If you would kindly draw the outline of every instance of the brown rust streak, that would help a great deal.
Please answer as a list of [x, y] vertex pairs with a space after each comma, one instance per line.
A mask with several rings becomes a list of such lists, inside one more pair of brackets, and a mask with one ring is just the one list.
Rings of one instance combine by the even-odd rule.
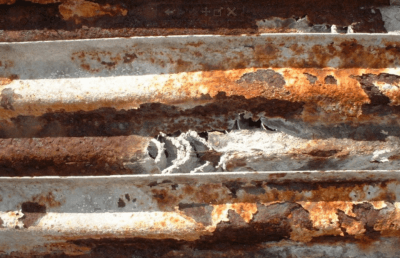
[[215, 129], [224, 129], [229, 127], [229, 122], [236, 118], [238, 112], [250, 111], [254, 114], [263, 113], [270, 117], [289, 117], [302, 111], [302, 103], [296, 103], [278, 100], [268, 100], [259, 97], [247, 99], [237, 96], [227, 97], [225, 94], [221, 93], [216, 96], [214, 103], [183, 110], [178, 107], [156, 103], [141, 105], [139, 109], [123, 110], [119, 111], [104, 108], [96, 110], [92, 112], [79, 112], [73, 113], [59, 112], [49, 113], [39, 117], [26, 117], [20, 116], [10, 121], [4, 120], [0, 120], [0, 138], [19, 137], [44, 137], [67, 136], [71, 137], [84, 136], [111, 136], [135, 134], [147, 136], [157, 136], [160, 132], [171, 133], [178, 131], [196, 130], [200, 132]]
[[[117, 137], [76, 137], [36, 138], [4, 139], [0, 140], [0, 174], [3, 176], [19, 176], [56, 175], [60, 176], [67, 175], [80, 175], [129, 174], [134, 172], [124, 167], [123, 162], [133, 162], [136, 160], [147, 156], [146, 148], [150, 139], [146, 137], [130, 136], [119, 136]], [[45, 202], [51, 205], [50, 196], [38, 197], [33, 201]]]

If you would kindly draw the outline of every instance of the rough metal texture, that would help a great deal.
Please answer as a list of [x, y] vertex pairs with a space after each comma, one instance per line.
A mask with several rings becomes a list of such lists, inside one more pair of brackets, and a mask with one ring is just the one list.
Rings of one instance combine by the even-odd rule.
[[[155, 1], [95, 1], [47, 0], [28, 1], [0, 0], [0, 42], [149, 35], [196, 34], [220, 34], [212, 36], [141, 37], [74, 41], [0, 43], [0, 256], [165, 257], [398, 257], [400, 214], [399, 208], [400, 82], [400, 55], [398, 1], [357, 1], [342, 3], [335, 1], [258, 1], [234, 2], [204, 1], [195, 3]], [[305, 32], [309, 34], [278, 34], [274, 32]], [[360, 32], [389, 32], [389, 34], [356, 34]]]
[[0, 115], [0, 176], [148, 174], [159, 173], [184, 173], [236, 171], [273, 171], [327, 169], [397, 169], [400, 155], [398, 149], [400, 133], [399, 116], [400, 76], [398, 68], [400, 46], [395, 35], [346, 35], [312, 34], [306, 35], [271, 34], [259, 36], [188, 36], [25, 43], [0, 43], [1, 76]]
[[302, 1], [290, 0], [285, 1], [271, 0], [266, 1], [258, 0], [236, 1], [212, 0], [203, 0], [194, 2], [157, 0], [146, 1], [114, 0], [6, 0], [0, 0], [0, 30], [4, 30], [0, 35], [0, 41], [54, 40], [65, 39], [119, 37], [166, 35], [209, 34], [227, 34], [231, 35], [288, 32], [303, 32], [316, 33], [320, 32], [349, 33], [374, 33], [399, 31], [400, 18], [396, 13], [398, 9], [396, 1], [382, 0], [364, 0], [340, 2], [333, 0], [306, 0]]
[[400, 222], [398, 201], [400, 190], [397, 171], [360, 171], [328, 172], [311, 172], [212, 174], [153, 176], [94, 177], [66, 178], [22, 178], [18, 179], [4, 178], [0, 180], [0, 185], [2, 200], [0, 204], [0, 217], [2, 221], [0, 248], [5, 255], [24, 256], [27, 252], [33, 254], [82, 255], [95, 257], [115, 255], [144, 257], [153, 256], [169, 257], [178, 255], [202, 257], [207, 254], [218, 257], [230, 257], [232, 252], [238, 252], [233, 256], [264, 255], [271, 253], [272, 257], [279, 257], [278, 253], [285, 251], [284, 257], [304, 257], [306, 250], [312, 251], [308, 257], [337, 257], [337, 255], [375, 257], [394, 257], [399, 255], [396, 245]]

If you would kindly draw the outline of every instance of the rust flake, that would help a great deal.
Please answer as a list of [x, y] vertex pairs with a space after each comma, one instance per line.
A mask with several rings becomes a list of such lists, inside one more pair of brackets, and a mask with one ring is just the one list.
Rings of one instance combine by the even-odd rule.
[[87, 18], [99, 17], [108, 15], [109, 16], [126, 16], [128, 12], [127, 10], [118, 5], [112, 5], [108, 4], [102, 5], [93, 2], [85, 1], [79, 0], [81, 1], [68, 1], [59, 5], [59, 11], [61, 15], [64, 20], [74, 20], [76, 24], [81, 23], [82, 19]]

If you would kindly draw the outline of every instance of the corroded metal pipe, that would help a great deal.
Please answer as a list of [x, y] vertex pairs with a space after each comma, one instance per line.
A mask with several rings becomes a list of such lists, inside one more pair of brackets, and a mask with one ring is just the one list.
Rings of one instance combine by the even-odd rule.
[[[332, 246], [347, 246], [343, 239], [351, 242], [359, 253], [381, 251], [392, 257], [397, 252], [390, 240], [399, 230], [398, 194], [399, 190], [398, 171], [359, 171], [289, 172], [283, 173], [222, 173], [187, 175], [129, 176], [88, 177], [4, 178], [0, 180], [0, 194], [2, 198], [0, 205], [0, 218], [2, 222], [0, 248], [5, 253], [24, 254], [56, 254], [62, 252], [72, 255], [96, 255], [102, 245], [130, 248], [137, 251], [150, 244], [157, 244], [152, 251], [160, 255], [163, 251], [172, 252], [184, 252], [188, 255], [195, 249], [216, 253], [222, 245], [229, 249], [234, 245], [257, 244], [256, 250], [263, 250], [262, 242], [269, 242], [269, 248], [277, 248], [285, 243], [293, 247], [307, 243], [309, 250], [318, 250], [324, 238], [336, 241]], [[379, 249], [379, 242], [393, 247], [386, 250]], [[368, 244], [369, 251], [362, 250]]]

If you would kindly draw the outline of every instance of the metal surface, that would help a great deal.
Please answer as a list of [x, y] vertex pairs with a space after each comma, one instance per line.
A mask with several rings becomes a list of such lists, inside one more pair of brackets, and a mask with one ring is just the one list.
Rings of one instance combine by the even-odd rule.
[[[240, 252], [246, 253], [246, 246], [252, 246], [252, 254], [269, 251], [274, 252], [274, 248], [284, 248], [291, 240], [293, 250], [308, 242], [308, 249], [317, 251], [313, 257], [321, 257], [319, 252], [330, 249], [322, 244], [330, 237], [335, 246], [346, 247], [348, 241], [354, 245], [350, 249], [376, 258], [377, 252], [392, 257], [399, 254], [391, 239], [398, 234], [400, 219], [398, 215], [399, 171], [327, 171], [323, 173], [315, 171], [298, 172], [281, 173], [274, 172], [184, 175], [83, 177], [2, 178], [0, 184], [2, 200], [0, 204], [0, 217], [3, 222], [0, 230], [1, 240], [0, 247], [4, 254], [23, 255], [27, 253], [33, 254], [104, 255], [114, 255], [110, 250], [99, 250], [98, 246], [126, 248], [130, 254], [170, 256], [175, 252], [190, 256], [198, 249], [200, 253], [211, 252], [212, 256], [224, 256], [217, 251], [230, 250], [235, 245], [241, 245]], [[382, 251], [377, 245], [382, 242], [392, 247]], [[150, 250], [142, 249], [153, 242], [155, 246]], [[269, 241], [269, 247], [261, 244]]]
[[[396, 32], [400, 30], [396, 1], [357, 2], [341, 5], [332, 1], [297, 3], [288, 1], [280, 8], [278, 2], [221, 3], [205, 1], [201, 7], [190, 3], [153, 1], [144, 3], [89, 1], [1, 1], [0, 41], [16, 41], [144, 35], [154, 35], [148, 37], [0, 43], [0, 256], [169, 257], [398, 257], [399, 213], [400, 107], [400, 42], [397, 34], [365, 34], [357, 32]], [[233, 17], [220, 19], [208, 17], [208, 8], [214, 13]], [[180, 33], [211, 35], [155, 37]], [[333, 14], [318, 15], [321, 4]], [[261, 32], [309, 32], [305, 34], [272, 33], [265, 34]], [[24, 21], [29, 13], [32, 22]]]
[[267, 34], [258, 36], [203, 36], [145, 37], [93, 40], [46, 42], [0, 43], [1, 74], [2, 78], [0, 112], [1, 176], [148, 174], [159, 173], [195, 173], [199, 172], [336, 169], [397, 169], [400, 155], [398, 151], [399, 123], [399, 46], [396, 35], [378, 34], [337, 35], [331, 34]]
[[118, 0], [109, 1], [101, 0], [86, 1], [82, 0], [30, 0], [24, 1], [0, 0], [0, 21], [0, 40], [9, 42], [47, 40], [144, 36], [209, 34], [220, 35], [232, 35], [286, 32], [301, 32], [316, 33], [320, 32], [359, 33], [378, 33], [399, 31], [399, 19], [396, 15], [396, 1], [382, 0], [364, 0], [340, 2], [333, 0], [307, 0], [301, 1], [289, 0], [285, 1], [271, 0], [267, 1], [257, 0], [238, 1], [204, 0], [194, 2], [157, 0], [144, 1]]
[[1, 113], [1, 118], [8, 118], [18, 115], [41, 115], [45, 113], [62, 109], [67, 112], [96, 110], [101, 107], [112, 107], [117, 110], [139, 108], [141, 104], [157, 102], [166, 105], [178, 105], [186, 109], [201, 104], [211, 103], [221, 91], [228, 97], [241, 96], [247, 99], [255, 98], [274, 99], [307, 104], [312, 103], [324, 110], [356, 116], [361, 115], [361, 106], [372, 102], [360, 83], [367, 75], [371, 84], [389, 98], [388, 102], [396, 106], [398, 99], [398, 36], [390, 35], [355, 35], [303, 34], [294, 36], [290, 34], [268, 34], [258, 36], [223, 37], [219, 36], [187, 36], [74, 41], [26, 43], [1, 43], [0, 48], [2, 87], [2, 107], [7, 110]]

